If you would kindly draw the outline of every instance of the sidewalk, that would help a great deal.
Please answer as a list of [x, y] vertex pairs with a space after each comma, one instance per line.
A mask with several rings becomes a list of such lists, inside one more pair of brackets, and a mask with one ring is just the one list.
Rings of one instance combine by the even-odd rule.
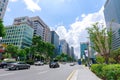
[[89, 70], [89, 68], [82, 65], [81, 64], [82, 68], [83, 69], [79, 69], [75, 70], [73, 75], [70, 80], [101, 80], [101, 79], [97, 77], [94, 73]]

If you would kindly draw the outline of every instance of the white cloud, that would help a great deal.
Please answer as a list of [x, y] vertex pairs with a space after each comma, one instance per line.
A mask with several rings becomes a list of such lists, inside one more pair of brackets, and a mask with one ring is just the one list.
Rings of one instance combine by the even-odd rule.
[[17, 2], [19, 0], [10, 0], [10, 2]]
[[40, 0], [23, 0], [25, 3], [27, 7], [27, 9], [33, 12], [37, 11], [41, 11], [41, 9], [39, 5], [38, 4]]
[[75, 19], [75, 22], [71, 24], [70, 25], [70, 29], [68, 30], [66, 30], [65, 26], [58, 26], [56, 30], [56, 31], [60, 37], [60, 39], [64, 39], [62, 38], [66, 39], [66, 40], [70, 45], [74, 47], [75, 51], [74, 49], [76, 55], [79, 56], [80, 54], [80, 42], [84, 42], [89, 40], [87, 39], [88, 35], [86, 30], [84, 30], [88, 27], [91, 27], [92, 24], [96, 22], [104, 23], [103, 8], [101, 8], [101, 10], [97, 12], [88, 14], [89, 15], [84, 15], [83, 19], [80, 21], [78, 16], [76, 21]]
[[81, 17], [83, 18], [87, 15], [84, 14], [82, 14]]
[[12, 10], [8, 7], [7, 10], [9, 12]]

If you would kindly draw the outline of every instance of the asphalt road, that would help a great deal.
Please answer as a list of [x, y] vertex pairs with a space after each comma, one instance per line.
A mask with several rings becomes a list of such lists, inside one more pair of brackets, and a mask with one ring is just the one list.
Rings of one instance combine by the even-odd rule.
[[49, 68], [49, 67], [48, 65], [40, 66], [34, 66], [34, 65], [30, 67], [32, 68], [28, 69], [22, 70], [17, 70], [11, 71], [4, 69], [0, 69], [0, 80], [67, 80], [67, 79], [72, 72], [73, 71], [79, 68], [79, 69], [82, 68], [82, 67], [78, 65], [72, 66], [71, 67], [68, 63], [64, 65], [62, 64], [61, 63], [59, 68]]

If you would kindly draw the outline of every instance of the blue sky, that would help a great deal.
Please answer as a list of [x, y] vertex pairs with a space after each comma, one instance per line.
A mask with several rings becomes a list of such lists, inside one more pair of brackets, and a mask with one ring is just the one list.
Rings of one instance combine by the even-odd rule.
[[13, 21], [14, 18], [24, 16], [40, 16], [40, 17], [51, 29], [56, 31], [60, 37], [60, 39], [66, 39], [68, 43], [72, 46], [74, 46], [76, 55], [80, 54], [79, 53], [79, 43], [82, 42], [87, 41], [87, 39], [86, 37], [88, 36], [86, 31], [85, 28], [91, 26], [91, 24], [97, 21], [103, 23], [104, 23], [103, 8], [104, 5], [106, 0], [9, 0], [9, 2], [6, 13], [4, 19], [4, 24], [7, 25], [11, 25]]

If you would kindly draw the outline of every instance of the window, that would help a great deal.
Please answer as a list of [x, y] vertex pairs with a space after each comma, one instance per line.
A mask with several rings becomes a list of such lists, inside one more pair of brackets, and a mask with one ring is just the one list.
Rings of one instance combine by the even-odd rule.
[[5, 2], [6, 2], [6, 0], [2, 1]]

